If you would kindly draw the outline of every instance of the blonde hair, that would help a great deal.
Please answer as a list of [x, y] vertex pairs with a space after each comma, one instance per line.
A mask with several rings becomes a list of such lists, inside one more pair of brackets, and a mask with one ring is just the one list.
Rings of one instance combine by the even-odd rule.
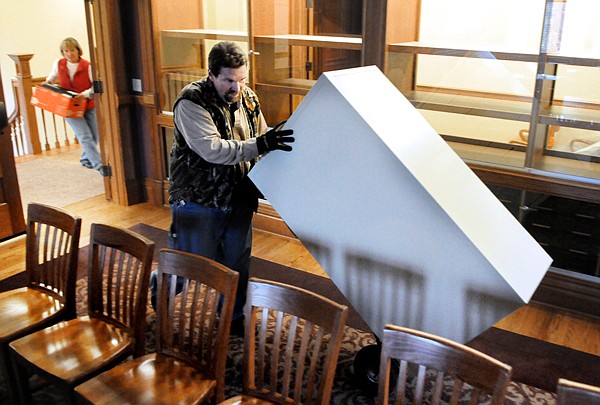
[[71, 46], [77, 49], [79, 53], [80, 58], [83, 54], [81, 47], [76, 39], [72, 37], [69, 37], [64, 39], [61, 43], [60, 48], [60, 52], [62, 56], [64, 50], [67, 46]]

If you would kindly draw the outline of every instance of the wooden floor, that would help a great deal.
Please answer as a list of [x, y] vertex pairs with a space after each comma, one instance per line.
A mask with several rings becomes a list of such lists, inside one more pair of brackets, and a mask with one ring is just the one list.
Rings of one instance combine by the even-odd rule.
[[[537, 305], [527, 304], [495, 325], [500, 328], [600, 356], [600, 320], [583, 317], [574, 314]], [[167, 208], [158, 207], [145, 203], [127, 207], [106, 201], [102, 195], [65, 207], [83, 218], [81, 246], [88, 245], [90, 223], [97, 222], [126, 227], [141, 223], [167, 230], [171, 221]], [[257, 229], [254, 233], [253, 255], [267, 260], [298, 269], [326, 276], [322, 269], [298, 240], [277, 235]], [[0, 280], [22, 271], [25, 254], [25, 236], [20, 236], [0, 244], [0, 256], [2, 260], [2, 266], [0, 270]]]

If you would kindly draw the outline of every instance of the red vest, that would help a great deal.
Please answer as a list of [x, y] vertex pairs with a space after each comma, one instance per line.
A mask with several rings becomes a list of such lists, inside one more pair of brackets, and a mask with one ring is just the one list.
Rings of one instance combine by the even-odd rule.
[[[72, 81], [70, 79], [67, 67], [67, 59], [65, 58], [58, 61], [58, 74], [60, 81], [60, 86], [65, 89], [79, 93], [92, 87], [92, 83], [89, 78], [89, 70], [90, 62], [84, 59], [80, 58], [78, 66]], [[88, 99], [87, 105], [86, 109], [90, 109], [94, 108], [95, 104], [93, 99]]]

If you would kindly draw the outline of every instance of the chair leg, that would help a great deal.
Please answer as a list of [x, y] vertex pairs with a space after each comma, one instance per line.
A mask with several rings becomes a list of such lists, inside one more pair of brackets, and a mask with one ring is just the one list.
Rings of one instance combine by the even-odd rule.
[[27, 369], [19, 364], [14, 358], [11, 358], [11, 363], [14, 371], [13, 375], [15, 376], [15, 383], [14, 387], [16, 388], [18, 401], [19, 404], [27, 405], [33, 403], [33, 399], [31, 394], [31, 390], [29, 386], [29, 373]]
[[8, 392], [9, 398], [9, 404], [19, 404], [18, 396], [17, 383], [13, 366], [9, 353], [8, 346], [7, 344], [0, 344], [0, 372], [2, 376]]

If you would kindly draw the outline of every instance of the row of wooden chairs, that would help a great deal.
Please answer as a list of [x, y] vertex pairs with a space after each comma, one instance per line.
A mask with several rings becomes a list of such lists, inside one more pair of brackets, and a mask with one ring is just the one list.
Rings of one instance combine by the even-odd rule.
[[[158, 276], [158, 324], [159, 328], [157, 352], [125, 362], [76, 387], [75, 391], [86, 403], [101, 404], [194, 404], [205, 403], [236, 404], [328, 404], [345, 325], [348, 308], [303, 289], [272, 281], [253, 278], [249, 279], [246, 311], [246, 338], [244, 342], [244, 394], [225, 399], [225, 365], [227, 357], [229, 331], [239, 274], [204, 257], [163, 248], [160, 253]], [[183, 290], [176, 294], [176, 277], [183, 278]]]
[[[0, 327], [2, 365], [9, 387], [20, 387], [12, 392], [15, 402], [32, 403], [28, 383], [30, 373], [39, 374], [64, 390], [73, 402], [101, 404], [123, 403], [138, 404], [200, 403], [241, 404], [329, 404], [335, 371], [349, 308], [303, 289], [267, 280], [251, 279], [248, 288], [244, 348], [243, 394], [225, 400], [225, 375], [231, 318], [238, 280], [237, 273], [209, 259], [169, 249], [161, 249], [158, 270], [157, 345], [155, 353], [144, 354], [148, 283], [154, 248], [153, 243], [142, 236], [124, 229], [98, 224], [91, 226], [88, 268], [88, 314], [75, 317], [75, 285], [81, 220], [64, 210], [32, 203], [28, 212], [27, 245], [27, 287], [0, 294], [0, 309], [4, 317]], [[378, 404], [403, 404], [408, 397], [414, 403], [443, 401], [451, 403], [467, 396], [472, 404], [487, 401], [493, 404], [503, 404], [511, 376], [511, 367], [471, 348], [437, 336], [394, 325], [387, 325], [381, 337]], [[560, 379], [557, 392], [558, 404], [600, 404], [600, 389]], [[176, 278], [184, 279], [181, 293], [176, 288]]]
[[25, 267], [26, 287], [0, 293], [0, 311], [4, 320], [0, 323], [0, 367], [12, 401], [17, 402], [17, 378], [10, 355], [9, 344], [13, 341], [62, 321], [75, 318], [75, 286], [79, 249], [79, 242], [81, 227], [81, 219], [62, 209], [38, 204], [29, 204], [28, 209], [28, 219], [26, 229], [26, 262]]
[[154, 248], [154, 243], [140, 235], [125, 229], [99, 224], [91, 224], [87, 281], [88, 293], [87, 316], [76, 316], [75, 298], [81, 219], [66, 210], [42, 204], [29, 204], [28, 209], [26, 251], [26, 286], [0, 294], [0, 303], [5, 321], [0, 324], [2, 351], [2, 368], [14, 403], [32, 403], [29, 381], [30, 374], [34, 373], [64, 390], [71, 399], [74, 387], [90, 377], [115, 365], [131, 355], [140, 356], [143, 352], [147, 294]]
[[[157, 348], [155, 353], [144, 355], [144, 337], [148, 287], [154, 244], [142, 236], [127, 230], [107, 225], [95, 224], [91, 225], [88, 267], [88, 311], [86, 316], [75, 316], [75, 287], [81, 219], [64, 210], [39, 204], [31, 204], [28, 211], [27, 256], [27, 287], [0, 295], [0, 308], [10, 308], [10, 327], [3, 326], [4, 355], [2, 361], [6, 377], [13, 376], [11, 387], [19, 387], [12, 392], [15, 402], [27, 404], [32, 402], [28, 381], [30, 374], [37, 374], [63, 390], [71, 402], [92, 403], [219, 403], [224, 401], [225, 370], [229, 333], [238, 278], [237, 273], [211, 260], [192, 254], [166, 249], [160, 252], [158, 271]], [[348, 311], [347, 307], [303, 289], [267, 280], [251, 279], [248, 286], [246, 336], [244, 347], [244, 395], [228, 399], [226, 403], [328, 403]], [[183, 278], [183, 291], [177, 292], [177, 278]], [[61, 315], [39, 321], [59, 311]]]

